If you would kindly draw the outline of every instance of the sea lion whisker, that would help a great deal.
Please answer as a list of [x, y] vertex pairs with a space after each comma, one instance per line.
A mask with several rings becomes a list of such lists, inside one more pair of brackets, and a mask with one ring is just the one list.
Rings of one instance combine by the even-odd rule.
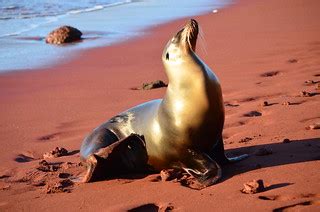
[[204, 32], [201, 26], [199, 26], [199, 31], [198, 35], [199, 37], [198, 41], [201, 51], [206, 55], [208, 54], [207, 51], [206, 45], [206, 41], [205, 37]]

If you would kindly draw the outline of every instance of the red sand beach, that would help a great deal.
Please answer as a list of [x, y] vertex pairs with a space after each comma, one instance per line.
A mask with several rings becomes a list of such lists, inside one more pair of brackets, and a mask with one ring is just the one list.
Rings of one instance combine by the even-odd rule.
[[[128, 108], [143, 102], [164, 96], [165, 88], [146, 91], [129, 89], [139, 86], [143, 83], [160, 79], [167, 81], [160, 58], [166, 42], [187, 20], [180, 20], [151, 29], [146, 36], [108, 47], [104, 47], [82, 52], [76, 59], [47, 69], [22, 72], [13, 72], [0, 75], [0, 115], [1, 119], [0, 178], [0, 211], [122, 211], [148, 204], [150, 210], [159, 207], [162, 211], [169, 206], [174, 211], [242, 211], [248, 209], [253, 211], [290, 210], [320, 211], [320, 129], [305, 129], [310, 125], [320, 123], [320, 21], [320, 0], [268, 0], [261, 1], [239, 0], [232, 6], [210, 14], [194, 17], [199, 22], [204, 34], [203, 44], [198, 45], [198, 54], [214, 71], [221, 81], [226, 108], [226, 120], [223, 136], [228, 155], [247, 153], [251, 156], [247, 160], [223, 168], [223, 178], [219, 183], [200, 191], [190, 189], [172, 181], [166, 182], [155, 182], [157, 174], [150, 175], [137, 179], [117, 179], [86, 184], [75, 184], [64, 190], [51, 189], [61, 172], [76, 176], [82, 169], [78, 168], [80, 146], [83, 138], [94, 128], [107, 119]], [[66, 148], [71, 154], [59, 158], [45, 159], [52, 164], [49, 171], [43, 172], [38, 170], [40, 159], [45, 152], [49, 152], [57, 146]], [[266, 187], [265, 191], [255, 194], [244, 194], [240, 192], [244, 183], [255, 179], [262, 179]], [[264, 147], [266, 154], [258, 154]]]

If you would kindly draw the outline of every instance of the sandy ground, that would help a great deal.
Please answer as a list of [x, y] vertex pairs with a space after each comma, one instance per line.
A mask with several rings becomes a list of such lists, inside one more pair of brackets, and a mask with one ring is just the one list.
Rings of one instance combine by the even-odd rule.
[[[223, 178], [219, 183], [200, 191], [189, 189], [175, 182], [156, 182], [157, 174], [139, 177], [135, 179], [117, 179], [93, 183], [69, 185], [68, 179], [81, 173], [84, 168], [78, 165], [80, 144], [85, 135], [102, 122], [128, 108], [151, 99], [162, 98], [165, 88], [146, 91], [129, 89], [139, 86], [143, 83], [160, 79], [167, 81], [160, 59], [164, 46], [169, 38], [185, 23], [186, 19], [177, 21], [154, 28], [144, 37], [109, 47], [105, 47], [82, 52], [75, 60], [44, 70], [37, 70], [29, 72], [15, 72], [0, 75], [0, 142], [0, 211], [95, 211], [121, 211], [145, 205], [147, 211], [171, 209], [175, 211], [243, 211], [249, 209], [253, 211], [289, 210], [320, 211], [320, 129], [309, 130], [305, 128], [320, 121], [320, 58], [320, 2], [316, 0], [272, 0], [256, 1], [240, 0], [235, 5], [211, 14], [195, 17], [202, 27], [204, 38], [198, 49], [199, 54], [219, 77], [222, 85], [226, 112], [226, 121], [223, 135], [228, 156], [246, 153], [251, 157], [239, 163], [223, 167]], [[262, 179], [266, 187], [266, 191], [256, 194], [242, 194], [243, 184], [254, 179]], [[47, 160], [48, 164], [39, 165], [43, 154], [52, 150], [56, 147], [63, 147], [70, 151], [67, 156]], [[265, 149], [267, 154], [259, 155], [260, 149]], [[290, 142], [282, 142], [287, 138]]]

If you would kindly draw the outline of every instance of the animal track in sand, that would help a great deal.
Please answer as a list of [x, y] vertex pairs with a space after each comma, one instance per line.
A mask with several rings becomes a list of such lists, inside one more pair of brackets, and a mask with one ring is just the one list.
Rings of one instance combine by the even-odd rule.
[[320, 116], [316, 116], [314, 117], [306, 118], [299, 121], [303, 123], [310, 121], [319, 120], [320, 120]]
[[262, 113], [257, 111], [252, 111], [248, 112], [242, 115], [245, 117], [253, 117], [262, 116]]
[[37, 139], [37, 140], [42, 141], [50, 141], [59, 139], [59, 138], [61, 134], [61, 132], [56, 132], [58, 133], [54, 133], [42, 136], [38, 138]]
[[50, 151], [43, 154], [40, 154], [32, 152], [25, 152], [17, 155], [14, 159], [17, 162], [21, 163], [30, 162], [30, 161], [43, 159], [54, 158], [73, 155], [79, 153], [79, 150], [77, 150], [69, 151], [62, 147], [56, 147], [56, 148]]
[[244, 121], [239, 121], [234, 123], [226, 124], [224, 125], [224, 129], [236, 127], [242, 126], [247, 124], [249, 122], [246, 120]]
[[68, 162], [48, 162], [42, 159], [37, 166], [34, 166], [25, 170], [20, 170], [14, 174], [6, 178], [6, 182], [11, 183], [25, 183], [25, 188], [23, 189], [29, 190], [33, 190], [38, 188], [42, 189], [44, 193], [53, 193], [70, 192], [73, 185], [72, 179], [79, 173], [81, 168], [79, 164]]
[[23, 154], [19, 154], [19, 156], [18, 154], [14, 160], [17, 162], [22, 163], [29, 162], [35, 160], [34, 158]]
[[259, 75], [262, 77], [273, 77], [280, 74], [280, 71], [270, 71], [268, 72], [266, 72]]
[[235, 103], [233, 103], [225, 102], [225, 107], [236, 107], [241, 106], [239, 104]]
[[[320, 205], [320, 200], [316, 200], [312, 201], [307, 201], [294, 204], [278, 208], [274, 209], [273, 208], [273, 212], [279, 212], [288, 211], [290, 210], [291, 212], [291, 208], [293, 211], [295, 207], [304, 206], [316, 205]], [[301, 208], [300, 208], [295, 208], [298, 209], [300, 212]]]
[[[297, 195], [262, 195], [258, 196], [259, 199], [264, 200], [268, 200], [275, 201], [273, 200], [284, 201], [288, 201], [297, 199], [308, 198], [319, 198], [320, 196], [320, 194], [304, 193]], [[271, 189], [266, 189], [269, 190]]]

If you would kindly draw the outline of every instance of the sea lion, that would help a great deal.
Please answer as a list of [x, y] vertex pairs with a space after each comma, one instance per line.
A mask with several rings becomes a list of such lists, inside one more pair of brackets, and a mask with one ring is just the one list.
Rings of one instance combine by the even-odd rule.
[[[247, 157], [247, 155], [231, 158], [225, 157], [222, 135], [225, 115], [221, 88], [218, 78], [202, 60], [195, 54], [196, 43], [199, 30], [197, 21], [191, 19], [166, 45], [162, 55], [162, 59], [169, 82], [165, 95], [162, 99], [155, 100], [141, 104], [117, 115], [101, 125], [85, 138], [81, 147], [80, 156], [88, 168], [87, 173], [83, 180], [85, 182], [93, 181], [110, 172], [121, 172], [141, 170], [147, 165], [158, 171], [168, 168], [176, 168], [184, 170], [194, 177], [204, 187], [214, 184], [221, 176], [221, 165]], [[118, 149], [117, 159], [107, 160], [114, 149]], [[114, 165], [117, 161], [121, 161], [121, 165]]]

